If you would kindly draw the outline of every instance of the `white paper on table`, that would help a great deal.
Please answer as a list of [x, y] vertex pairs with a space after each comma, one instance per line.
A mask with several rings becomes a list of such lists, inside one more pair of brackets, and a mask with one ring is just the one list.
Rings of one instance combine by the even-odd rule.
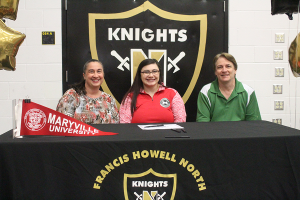
[[143, 130], [150, 130], [165, 129], [183, 129], [185, 128], [176, 124], [161, 124], [164, 126], [155, 126], [158, 124], [150, 124], [148, 125], [137, 125]]

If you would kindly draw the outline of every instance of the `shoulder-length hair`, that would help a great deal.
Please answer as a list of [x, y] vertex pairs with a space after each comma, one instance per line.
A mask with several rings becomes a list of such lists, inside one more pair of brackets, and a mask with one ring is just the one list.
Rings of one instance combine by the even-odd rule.
[[[80, 81], [80, 82], [72, 84], [71, 86], [70, 84], [70, 88], [73, 88], [76, 92], [77, 93], [80, 95], [86, 95], [85, 84], [85, 79], [82, 77]], [[103, 71], [104, 74], [104, 67], [102, 63], [98, 60], [94, 59], [91, 59], [87, 61], [84, 65], [82, 71], [83, 69], [83, 74], [86, 74], [86, 70], [89, 63], [93, 62], [97, 62], [102, 65]]]
[[160, 72], [158, 84], [162, 84], [162, 78], [161, 67], [156, 59], [144, 59], [139, 65], [136, 74], [135, 78], [131, 87], [130, 88], [123, 97], [122, 104], [124, 104], [126, 99], [128, 95], [130, 95], [132, 100], [131, 103], [131, 112], [132, 116], [134, 112], [136, 108], [137, 95], [138, 96], [140, 92], [140, 91], [143, 87], [143, 83], [141, 77], [141, 71], [143, 67], [152, 64], [156, 64], [158, 67]]

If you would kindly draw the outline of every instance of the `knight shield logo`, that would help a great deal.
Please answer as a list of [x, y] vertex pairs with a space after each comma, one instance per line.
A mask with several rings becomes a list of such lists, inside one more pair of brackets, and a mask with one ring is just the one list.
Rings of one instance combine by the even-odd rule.
[[155, 172], [151, 167], [148, 171], [138, 174], [124, 174], [124, 194], [125, 200], [137, 200], [135, 199], [144, 200], [173, 200], [175, 197], [177, 182], [177, 174], [162, 174]]
[[149, 58], [154, 58], [159, 61], [164, 84], [177, 90], [185, 102], [188, 100], [194, 88], [200, 73], [204, 57], [207, 31], [207, 14], [195, 15], [185, 15], [168, 12], [157, 7], [148, 1], [146, 1], [141, 5], [131, 10], [119, 13], [89, 13], [89, 39], [92, 58], [102, 60], [105, 67], [105, 79], [101, 86], [104, 91], [112, 96], [120, 103], [124, 95], [129, 88], [133, 81], [139, 64], [143, 60]]

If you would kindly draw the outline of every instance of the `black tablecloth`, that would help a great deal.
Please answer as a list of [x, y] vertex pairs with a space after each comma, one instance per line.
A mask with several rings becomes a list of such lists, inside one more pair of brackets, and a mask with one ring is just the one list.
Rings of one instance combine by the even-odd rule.
[[[37, 136], [26, 138], [12, 139], [12, 130], [0, 136], [0, 199], [101, 199], [105, 200], [116, 199], [155, 199], [161, 196], [161, 200], [172, 199], [300, 199], [300, 131], [295, 129], [264, 121], [251, 121], [249, 122], [222, 122], [200, 123], [193, 122], [178, 124], [184, 127], [187, 133], [177, 133], [171, 130], [141, 130], [136, 124], [98, 125], [92, 125], [100, 130], [118, 133], [120, 134], [112, 136], [68, 137]], [[177, 138], [166, 138], [166, 136], [180, 136]], [[137, 184], [148, 184], [147, 188]], [[154, 186], [149, 182], [158, 184]]]

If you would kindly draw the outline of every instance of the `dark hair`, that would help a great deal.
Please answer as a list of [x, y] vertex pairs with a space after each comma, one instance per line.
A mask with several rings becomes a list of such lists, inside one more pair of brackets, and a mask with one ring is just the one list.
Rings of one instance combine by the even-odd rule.
[[[71, 85], [70, 88], [73, 88], [76, 92], [77, 93], [80, 95], [84, 94], [85, 95], [86, 95], [85, 84], [85, 79], [82, 77], [80, 81], [81, 82], [76, 83]], [[89, 63], [93, 62], [97, 62], [102, 65], [103, 71], [104, 74], [104, 67], [102, 63], [98, 60], [94, 59], [91, 59], [89, 60], [84, 64], [83, 68], [83, 72], [85, 75], [87, 67]]]
[[235, 70], [237, 70], [237, 63], [235, 59], [231, 54], [223, 52], [223, 53], [218, 54], [214, 57], [213, 62], [214, 71], [216, 71], [216, 64], [217, 60], [221, 57], [223, 57], [229, 61], [233, 63]]
[[[136, 108], [136, 102], [138, 94], [140, 93], [140, 89], [143, 88], [143, 83], [141, 77], [141, 69], [146, 66], [152, 64], [156, 64], [158, 67], [160, 72], [161, 72], [161, 67], [156, 59], [144, 59], [139, 65], [136, 74], [135, 78], [132, 85], [128, 91], [126, 93], [123, 98], [122, 103], [123, 104], [125, 103], [125, 99], [126, 99], [128, 95], [132, 95], [131, 98], [132, 98], [131, 105], [131, 114], [133, 115], [134, 112]], [[162, 73], [160, 73], [159, 79], [158, 84], [162, 84]]]

